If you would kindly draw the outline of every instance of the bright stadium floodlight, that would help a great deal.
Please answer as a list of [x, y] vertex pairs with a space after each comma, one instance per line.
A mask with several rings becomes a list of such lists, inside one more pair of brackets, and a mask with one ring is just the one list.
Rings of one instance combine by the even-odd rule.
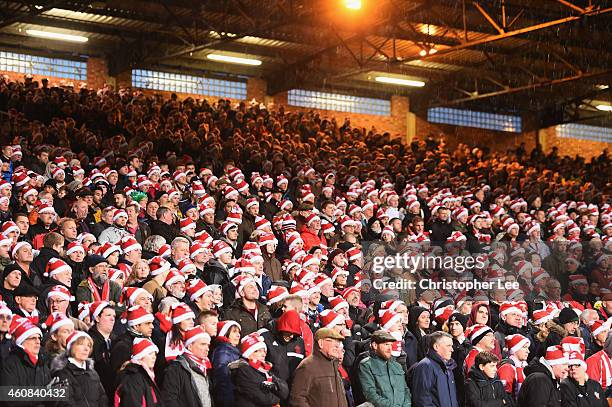
[[28, 29], [25, 33], [31, 36], [48, 39], [65, 41], [74, 42], [84, 43], [88, 41], [88, 38], [83, 36], [73, 35], [49, 31], [36, 30], [32, 30]]
[[603, 104], [599, 104], [595, 106], [597, 110], [608, 112], [612, 112], [612, 105]]
[[362, 8], [362, 1], [360, 0], [344, 0], [344, 6], [348, 9], [354, 10], [358, 10]]
[[262, 64], [261, 60], [246, 58], [236, 57], [218, 54], [207, 54], [207, 58], [214, 61], [245, 65], [258, 66]]
[[375, 77], [375, 81], [387, 84], [391, 84], [395, 85], [415, 87], [424, 87], [426, 82], [421, 81], [404, 79], [392, 77], [382, 76]]

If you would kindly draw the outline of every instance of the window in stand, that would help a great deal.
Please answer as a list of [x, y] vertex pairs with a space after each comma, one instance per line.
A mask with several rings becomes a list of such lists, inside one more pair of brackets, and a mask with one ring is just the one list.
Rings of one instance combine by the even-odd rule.
[[484, 112], [452, 108], [439, 107], [428, 109], [427, 118], [428, 122], [479, 128], [508, 132], [520, 133], [522, 130], [522, 121], [520, 117], [516, 116]]
[[371, 115], [391, 116], [391, 104], [390, 100], [363, 97], [340, 94], [299, 89], [293, 89], [288, 91], [288, 104], [292, 106], [347, 112]]

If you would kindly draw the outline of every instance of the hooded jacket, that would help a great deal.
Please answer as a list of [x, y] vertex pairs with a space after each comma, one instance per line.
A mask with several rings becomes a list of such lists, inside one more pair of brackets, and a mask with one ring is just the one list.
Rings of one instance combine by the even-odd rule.
[[[271, 324], [271, 330], [266, 330], [261, 333], [268, 349], [266, 360], [273, 365], [271, 373], [277, 376], [286, 382], [290, 386], [296, 368], [305, 357], [305, 346], [303, 341], [299, 314], [295, 311], [286, 311], [280, 316], [276, 322]], [[294, 335], [287, 343], [282, 337], [283, 331]]]
[[519, 407], [543, 406], [550, 407], [562, 407], [562, 398], [558, 380], [554, 378], [552, 370], [546, 365], [543, 357], [539, 359], [533, 359], [524, 371], [526, 376], [525, 380], [522, 385], [517, 402]]
[[478, 368], [475, 364], [470, 370], [467, 382], [465, 396], [465, 407], [494, 407], [513, 406], [514, 402], [506, 392], [502, 383], [497, 376], [492, 379], [485, 375], [483, 371]]
[[233, 392], [233, 386], [231, 381], [230, 372], [228, 367], [229, 363], [236, 361], [240, 359], [240, 349], [227, 342], [222, 342], [217, 339], [218, 342], [213, 351], [211, 361], [213, 367], [212, 372], [213, 397], [216, 407], [231, 407], [234, 405]]

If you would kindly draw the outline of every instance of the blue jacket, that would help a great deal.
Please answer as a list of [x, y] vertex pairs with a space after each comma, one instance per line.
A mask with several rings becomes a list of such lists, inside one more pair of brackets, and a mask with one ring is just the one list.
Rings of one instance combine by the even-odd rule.
[[212, 382], [214, 405], [217, 407], [232, 407], [234, 403], [233, 396], [233, 387], [228, 366], [229, 363], [240, 359], [240, 350], [236, 347], [228, 343], [219, 341], [213, 351], [211, 361], [213, 367]]
[[452, 359], [445, 363], [436, 352], [430, 351], [425, 358], [420, 361], [413, 369], [412, 374], [412, 401], [413, 405], [421, 407], [459, 407], [456, 391], [453, 370], [457, 365]]

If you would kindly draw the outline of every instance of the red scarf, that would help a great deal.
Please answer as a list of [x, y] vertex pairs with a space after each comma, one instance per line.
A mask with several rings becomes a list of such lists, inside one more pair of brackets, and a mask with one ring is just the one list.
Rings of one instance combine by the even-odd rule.
[[93, 297], [94, 302], [105, 301], [107, 302], [110, 301], [110, 285], [108, 279], [103, 285], [102, 292], [101, 296], [96, 285], [90, 276], [88, 280], [89, 287]]
[[172, 326], [172, 322], [169, 316], [160, 312], [155, 313], [155, 318], [159, 321], [160, 325], [160, 330], [165, 334], [166, 334], [171, 331]]
[[212, 369], [212, 365], [210, 361], [207, 357], [205, 358], [198, 358], [187, 349], [186, 348], [183, 354], [184, 356], [185, 357], [193, 362], [204, 376], [206, 376], [208, 370]]
[[272, 366], [271, 364], [265, 361], [256, 361], [249, 359], [248, 362], [250, 366], [260, 372], [265, 374], [266, 377], [266, 381], [270, 382], [272, 381], [272, 377], [269, 372], [271, 370]]
[[34, 354], [28, 351], [24, 348], [23, 349], [26, 355], [33, 365], [36, 366], [38, 361], [38, 354]]
[[35, 309], [30, 313], [20, 308], [20, 309], [24, 316], [26, 318], [34, 325], [38, 325], [40, 321], [39, 320], [40, 318], [39, 313], [37, 309]]

